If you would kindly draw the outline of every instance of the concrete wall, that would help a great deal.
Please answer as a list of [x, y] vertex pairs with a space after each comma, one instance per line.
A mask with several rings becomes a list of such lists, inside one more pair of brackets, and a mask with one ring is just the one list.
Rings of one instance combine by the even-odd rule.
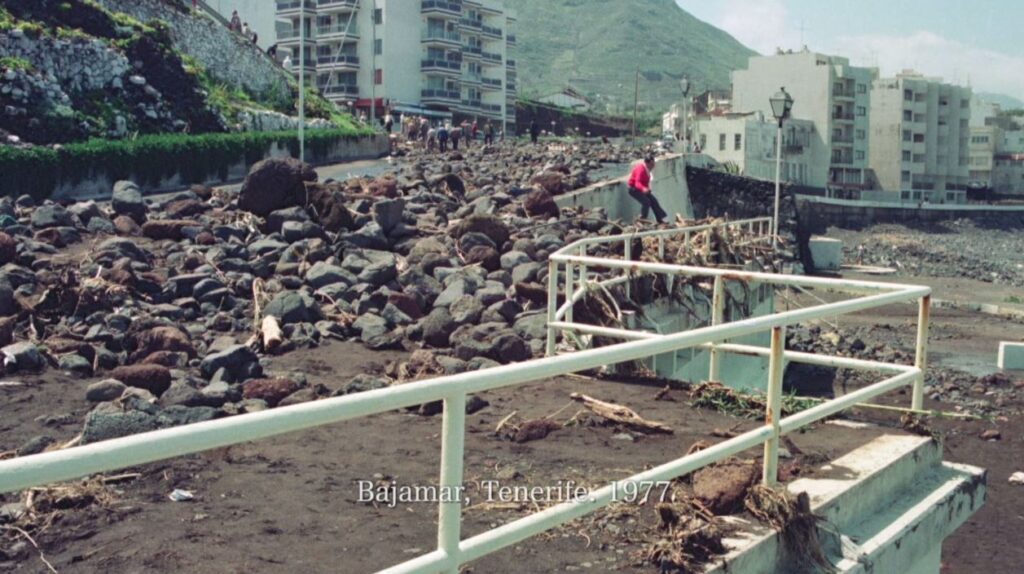
[[[671, 219], [678, 214], [690, 220], [694, 217], [686, 176], [686, 167], [688, 162], [699, 162], [703, 161], [693, 156], [676, 154], [662, 158], [657, 162], [653, 173], [652, 186], [656, 197]], [[598, 183], [572, 193], [559, 196], [555, 198], [557, 204], [561, 207], [605, 208], [610, 219], [634, 220], [640, 216], [640, 204], [628, 195], [627, 176], [619, 179]]]
[[879, 223], [918, 223], [944, 221], [963, 218], [981, 220], [992, 218], [1007, 217], [1024, 218], [1024, 206], [1002, 206], [967, 204], [930, 204], [919, 207], [916, 202], [908, 205], [874, 202], [866, 202], [800, 195], [796, 201], [801, 223], [804, 227], [814, 233], [824, 232], [828, 226], [837, 226], [847, 228], [859, 228], [866, 227]]
[[217, 80], [259, 95], [268, 95], [274, 93], [286, 93], [288, 74], [255, 46], [208, 16], [196, 17], [184, 4], [170, 3], [160, 0], [97, 0], [100, 4], [109, 9], [126, 13], [143, 22], [155, 19], [163, 20], [169, 24], [176, 48], [201, 62]]
[[[385, 135], [376, 135], [368, 137], [339, 141], [321, 156], [307, 157], [309, 163], [316, 165], [377, 158], [387, 153], [389, 143]], [[89, 178], [75, 182], [65, 182], [59, 185], [52, 195], [52, 199], [71, 199], [108, 198], [116, 179], [127, 179], [137, 181], [144, 181], [145, 177], [113, 177], [102, 171], [94, 171]], [[248, 172], [250, 165], [243, 157], [226, 168], [226, 177], [214, 174], [202, 183], [209, 185], [219, 185], [241, 181]], [[143, 191], [147, 193], [161, 193], [185, 189], [192, 183], [185, 180], [181, 174], [176, 174], [154, 185], [144, 186]], [[267, 150], [263, 158], [291, 156], [288, 146], [280, 146], [274, 143]]]

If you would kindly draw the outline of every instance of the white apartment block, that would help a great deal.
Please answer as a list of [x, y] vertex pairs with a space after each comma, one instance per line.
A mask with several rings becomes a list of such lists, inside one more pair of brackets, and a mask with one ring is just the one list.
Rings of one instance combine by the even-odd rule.
[[[409, 114], [440, 120], [478, 120], [481, 128], [490, 121], [498, 131], [515, 122], [516, 62], [510, 57], [516, 45], [515, 18], [504, 8], [504, 0], [277, 0], [277, 19], [285, 24], [278, 31], [279, 50], [290, 55], [297, 74], [302, 69], [311, 85], [317, 86], [328, 99], [380, 117], [389, 110], [398, 116]], [[304, 22], [306, 35], [305, 56], [299, 59], [300, 22]]]
[[968, 149], [969, 159], [968, 185], [983, 188], [991, 187], [995, 156], [998, 142], [1002, 135], [1002, 130], [997, 126], [993, 125], [970, 127], [970, 137]]
[[1008, 118], [1000, 117], [1001, 107], [997, 104], [993, 104], [972, 97], [971, 106], [969, 157], [969, 186], [981, 188], [988, 188], [1001, 195], [1024, 195], [1024, 132]]
[[[744, 114], [734, 113], [724, 115], [699, 117], [695, 129], [702, 152], [710, 156], [720, 163], [733, 163], [738, 167], [741, 175], [764, 180], [774, 181], [776, 174], [776, 143], [778, 135], [778, 123], [771, 118], [765, 118], [762, 112]], [[813, 158], [815, 154], [812, 147], [816, 142], [814, 121], [793, 119], [784, 124], [782, 136], [782, 157], [780, 175], [782, 181], [807, 186], [824, 187], [826, 175], [824, 171], [814, 169]]]
[[870, 121], [871, 131], [870, 165], [882, 189], [888, 191], [931, 191], [929, 195], [943, 201], [958, 196], [952, 192], [966, 190], [969, 178], [969, 151], [971, 100], [971, 89], [941, 82], [941, 80], [906, 71], [894, 77], [875, 81], [872, 88]]
[[812, 121], [815, 129], [812, 136], [809, 181], [824, 182], [830, 187], [854, 189], [871, 188], [873, 183], [868, 173], [870, 94], [871, 83], [878, 77], [878, 69], [851, 66], [846, 58], [825, 55], [804, 50], [800, 52], [787, 52], [769, 56], [754, 56], [749, 59], [747, 70], [735, 70], [732, 75], [733, 89], [732, 110], [736, 112], [760, 112], [771, 118], [770, 98], [783, 86], [794, 100], [792, 118]]

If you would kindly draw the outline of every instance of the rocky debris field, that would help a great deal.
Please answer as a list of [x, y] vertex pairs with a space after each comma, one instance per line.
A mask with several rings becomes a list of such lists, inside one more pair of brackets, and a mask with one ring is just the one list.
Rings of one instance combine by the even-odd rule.
[[[913, 341], [900, 336], [896, 327], [890, 324], [880, 324], [875, 326], [832, 329], [827, 326], [794, 327], [787, 331], [787, 348], [799, 351], [899, 364], [914, 365]], [[1020, 414], [1021, 408], [1019, 397], [1024, 381], [1002, 372], [977, 377], [961, 370], [931, 365], [927, 370], [925, 384], [926, 396], [936, 402], [951, 405], [950, 410], [980, 416]], [[786, 371], [786, 386], [800, 394], [822, 395], [843, 394], [882, 380], [882, 376], [877, 373], [791, 364]]]
[[[542, 353], [545, 335], [547, 255], [579, 237], [622, 232], [622, 223], [609, 221], [601, 209], [583, 213], [560, 212], [552, 197], [587, 184], [590, 169], [631, 160], [630, 154], [608, 145], [572, 148], [485, 147], [437, 156], [409, 150], [392, 174], [377, 179], [319, 182], [311, 167], [290, 159], [271, 159], [256, 164], [238, 193], [199, 187], [155, 201], [144, 197], [135, 183], [117, 182], [108, 203], [34, 204], [30, 197], [0, 199], [0, 351], [6, 376], [56, 369], [82, 379], [81, 398], [95, 405], [84, 421], [80, 442], [90, 442], [385, 386], [425, 376], [455, 373], [526, 360]], [[360, 341], [369, 349], [415, 351], [410, 360], [390, 367], [383, 376], [360, 375], [336, 389], [308, 385], [304, 373], [274, 371], [270, 357], [301, 348], [316, 347], [331, 339]], [[36, 438], [28, 445], [7, 445], [22, 454], [41, 451], [49, 440]]]
[[1020, 232], [1024, 225], [1022, 216], [1008, 216], [979, 223], [968, 220], [957, 220], [938, 223], [929, 228], [921, 229], [889, 224], [874, 226], [860, 232], [830, 229], [827, 236], [844, 240], [844, 259], [847, 264], [858, 263], [859, 246], [863, 246], [863, 264], [895, 268], [903, 276], [962, 277], [1010, 287], [1024, 287], [1024, 237]]

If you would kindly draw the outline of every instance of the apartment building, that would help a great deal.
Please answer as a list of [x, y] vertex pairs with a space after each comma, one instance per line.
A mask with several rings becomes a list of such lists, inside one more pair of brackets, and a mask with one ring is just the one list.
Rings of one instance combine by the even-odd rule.
[[872, 87], [870, 120], [871, 132], [870, 165], [882, 189], [888, 191], [903, 191], [906, 198], [913, 198], [913, 192], [926, 191], [927, 195], [940, 201], [953, 200], [967, 189], [969, 174], [969, 152], [971, 97], [970, 88], [944, 83], [939, 79], [926, 77], [911, 71], [905, 71], [895, 77], [876, 80]]
[[[277, 0], [277, 17], [283, 24], [278, 33], [278, 49], [290, 55], [297, 74], [301, 72], [331, 100], [378, 117], [389, 111], [397, 115], [412, 114], [442, 120], [492, 122], [500, 130], [515, 123], [516, 61], [510, 57], [516, 45], [515, 17], [506, 10], [502, 0]], [[299, 58], [300, 21], [305, 27], [306, 38], [305, 53]]]
[[[730, 163], [736, 165], [741, 175], [765, 180], [774, 181], [776, 174], [776, 144], [778, 133], [778, 123], [759, 112], [745, 114], [735, 113], [720, 115], [706, 115], [698, 117], [695, 129], [702, 152], [723, 164]], [[782, 181], [807, 186], [824, 187], [826, 174], [821, 170], [815, 170], [812, 159], [815, 155], [815, 123], [809, 120], [794, 119], [785, 123], [782, 135], [782, 155], [780, 177]]]
[[854, 189], [872, 188], [874, 183], [868, 171], [868, 162], [871, 83], [878, 77], [878, 69], [851, 66], [848, 59], [805, 50], [798, 52], [782, 52], [769, 56], [754, 56], [749, 59], [747, 69], [733, 71], [732, 111], [737, 112], [760, 112], [771, 118], [770, 98], [783, 86], [794, 100], [792, 118], [813, 122], [809, 181], [825, 182], [828, 187]]

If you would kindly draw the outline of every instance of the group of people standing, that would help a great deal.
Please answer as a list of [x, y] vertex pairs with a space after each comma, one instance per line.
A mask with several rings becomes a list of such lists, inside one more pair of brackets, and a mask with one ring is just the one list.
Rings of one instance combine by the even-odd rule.
[[254, 44], [258, 44], [258, 34], [249, 26], [248, 22], [242, 22], [237, 10], [234, 10], [228, 26], [230, 30], [240, 34]]
[[488, 121], [481, 130], [478, 122], [466, 120], [459, 124], [454, 125], [450, 122], [434, 123], [425, 117], [408, 116], [402, 123], [402, 132], [409, 140], [422, 142], [424, 149], [431, 151], [437, 148], [441, 153], [450, 150], [457, 151], [462, 141], [467, 148], [482, 135], [484, 144], [489, 146], [495, 142], [496, 132], [494, 125]]

